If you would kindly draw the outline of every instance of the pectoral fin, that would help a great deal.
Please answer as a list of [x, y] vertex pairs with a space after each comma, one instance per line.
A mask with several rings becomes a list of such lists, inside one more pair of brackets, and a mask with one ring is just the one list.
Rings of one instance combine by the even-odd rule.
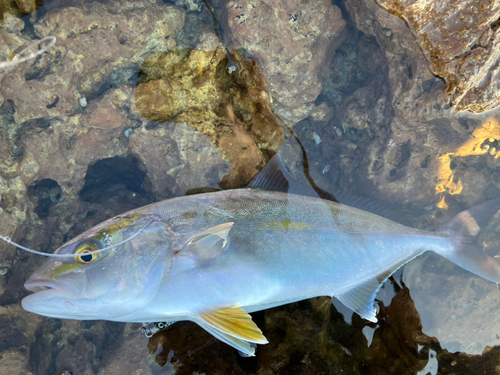
[[227, 244], [229, 232], [234, 224], [234, 222], [228, 222], [208, 229], [192, 237], [186, 244], [182, 250], [182, 252], [191, 253], [198, 261], [203, 261], [211, 259], [219, 255]]
[[199, 314], [198, 317], [202, 322], [201, 326], [218, 338], [222, 341], [234, 347], [247, 355], [254, 356], [254, 348], [250, 343], [263, 344], [267, 344], [268, 340], [264, 336], [262, 332], [253, 321], [249, 314], [239, 307], [230, 307]]

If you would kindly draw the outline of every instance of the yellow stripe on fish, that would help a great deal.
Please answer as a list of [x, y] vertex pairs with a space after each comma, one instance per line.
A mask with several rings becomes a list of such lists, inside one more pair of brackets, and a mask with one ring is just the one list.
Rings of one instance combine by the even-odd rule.
[[103, 240], [107, 236], [112, 236], [118, 231], [129, 226], [136, 221], [142, 216], [138, 215], [129, 215], [131, 216], [124, 217], [120, 220], [107, 227], [96, 234], [95, 239], [99, 240]]
[[269, 230], [280, 231], [284, 230], [286, 231], [291, 230], [300, 231], [309, 230], [313, 230], [312, 226], [303, 222], [296, 222], [285, 220], [273, 220], [264, 223], [258, 228], [261, 230]]

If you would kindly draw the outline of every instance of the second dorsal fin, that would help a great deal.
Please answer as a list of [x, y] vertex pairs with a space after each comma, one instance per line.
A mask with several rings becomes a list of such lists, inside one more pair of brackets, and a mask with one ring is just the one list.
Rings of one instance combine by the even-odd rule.
[[279, 153], [272, 157], [266, 165], [254, 178], [248, 186], [251, 187], [285, 192], [295, 194], [320, 198], [333, 201], [344, 204], [367, 211], [407, 226], [412, 226], [408, 220], [394, 213], [382, 203], [374, 201], [368, 198], [359, 196], [349, 193], [340, 193], [333, 195], [316, 187], [297, 181], [285, 167]]

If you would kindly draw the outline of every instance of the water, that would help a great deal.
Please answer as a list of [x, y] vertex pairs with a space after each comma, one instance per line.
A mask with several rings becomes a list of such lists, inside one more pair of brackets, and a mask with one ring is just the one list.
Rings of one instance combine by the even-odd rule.
[[[57, 43], [38, 57], [0, 71], [0, 232], [31, 248], [51, 251], [81, 232], [117, 214], [159, 200], [187, 194], [244, 186], [274, 153], [281, 150], [287, 165], [299, 178], [305, 171], [300, 146], [280, 124], [291, 127], [307, 154], [307, 171], [320, 188], [335, 193], [350, 192], [382, 202], [420, 228], [433, 229], [455, 214], [485, 200], [500, 197], [500, 171], [496, 152], [500, 138], [497, 109], [480, 115], [457, 111], [450, 105], [443, 81], [433, 76], [409, 28], [402, 21], [365, 2], [312, 2], [299, 7], [291, 1], [276, 10], [283, 18], [279, 24], [264, 10], [241, 3], [213, 2], [213, 13], [200, 1], [117, 2], [50, 1], [32, 15], [14, 18], [4, 14], [4, 29], [0, 31], [0, 60], [6, 61], [38, 39], [55, 35]], [[399, 374], [494, 373], [499, 354], [500, 328], [496, 315], [500, 297], [498, 286], [462, 270], [434, 254], [423, 255], [395, 274], [379, 293], [379, 324], [368, 323], [329, 298], [316, 298], [252, 314], [270, 342], [258, 349], [256, 358], [244, 358], [193, 323], [179, 322], [146, 340], [138, 324], [64, 321], [31, 315], [23, 310], [19, 301], [27, 294], [22, 285], [30, 273], [44, 260], [1, 243], [0, 252], [0, 372], [16, 374], [133, 374], [250, 373]], [[498, 255], [498, 219], [494, 218], [477, 240], [492, 257]]]

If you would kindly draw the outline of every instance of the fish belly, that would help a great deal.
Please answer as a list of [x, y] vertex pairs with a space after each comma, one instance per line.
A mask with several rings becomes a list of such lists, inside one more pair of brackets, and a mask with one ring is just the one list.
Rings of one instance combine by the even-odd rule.
[[[375, 277], [384, 279], [396, 269], [429, 248], [433, 240], [436, 246], [443, 246], [439, 239], [415, 235], [393, 235], [319, 231], [286, 239], [280, 235], [267, 235], [265, 239], [257, 238], [240, 246], [232, 238], [230, 247], [218, 260], [204, 268], [197, 268], [168, 281], [155, 297], [141, 312], [135, 321], [185, 320], [202, 312], [224, 307], [241, 306], [249, 313], [317, 296], [333, 296], [341, 294], [358, 285]], [[254, 248], [252, 252], [244, 250]]]

